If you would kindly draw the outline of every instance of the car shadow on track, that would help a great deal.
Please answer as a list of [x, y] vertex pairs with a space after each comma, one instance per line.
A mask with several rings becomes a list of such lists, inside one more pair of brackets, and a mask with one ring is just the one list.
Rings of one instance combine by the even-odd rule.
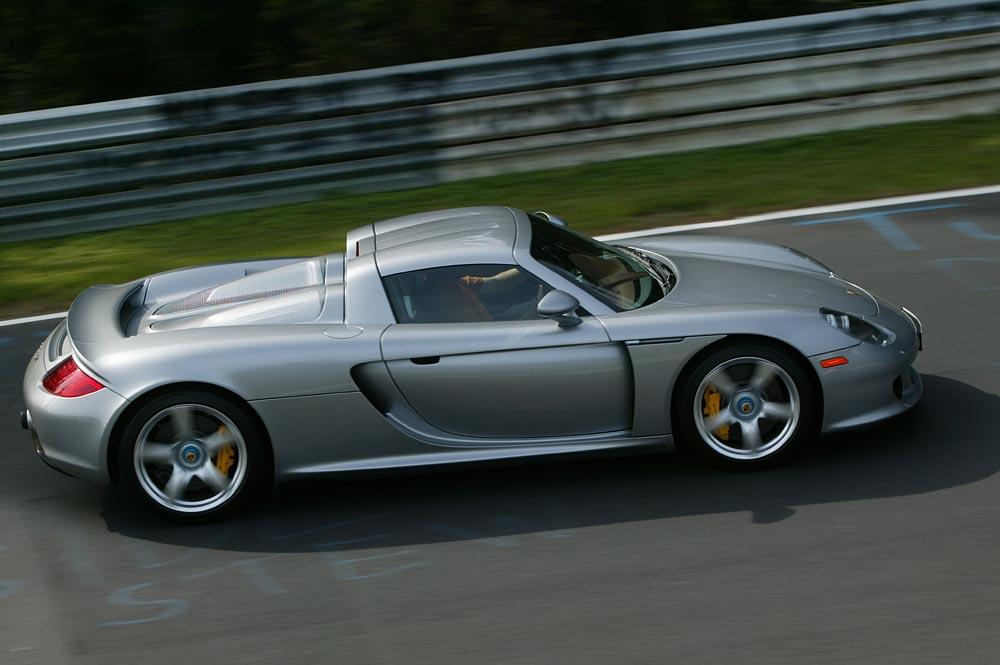
[[775, 469], [746, 473], [705, 468], [674, 456], [657, 455], [561, 460], [526, 464], [431, 471], [379, 477], [296, 482], [284, 488], [255, 512], [219, 523], [185, 527], [169, 524], [136, 509], [115, 492], [106, 494], [104, 516], [109, 529], [128, 537], [189, 547], [258, 552], [299, 552], [380, 548], [458, 540], [493, 539], [496, 543], [528, 532], [556, 538], [572, 529], [597, 525], [741, 511], [760, 524], [792, 517], [797, 506], [924, 493], [978, 481], [1000, 471], [1000, 398], [953, 379], [925, 375], [926, 396], [918, 407], [902, 417], [863, 430], [824, 437], [792, 462]]

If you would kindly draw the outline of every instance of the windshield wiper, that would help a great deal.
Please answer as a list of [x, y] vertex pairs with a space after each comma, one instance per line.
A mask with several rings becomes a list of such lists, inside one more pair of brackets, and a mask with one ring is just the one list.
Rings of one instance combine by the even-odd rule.
[[675, 274], [668, 265], [658, 258], [652, 258], [644, 252], [641, 252], [647, 259], [653, 267], [660, 275], [666, 285], [665, 293], [673, 288], [676, 278]]
[[660, 272], [659, 267], [652, 262], [645, 254], [631, 248], [619, 246], [616, 248], [625, 252], [636, 259], [659, 285], [664, 295], [669, 291], [668, 283]]

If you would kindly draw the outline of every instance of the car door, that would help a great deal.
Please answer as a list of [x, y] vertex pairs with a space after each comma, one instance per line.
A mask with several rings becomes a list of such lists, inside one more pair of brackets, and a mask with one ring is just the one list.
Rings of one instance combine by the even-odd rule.
[[[431, 426], [455, 435], [473, 438], [522, 440], [526, 438], [578, 436], [629, 430], [632, 418], [632, 371], [623, 345], [611, 342], [601, 323], [587, 314], [577, 326], [562, 329], [553, 321], [539, 318], [532, 305], [550, 287], [513, 266], [484, 266], [458, 266], [390, 276], [383, 280], [398, 323], [384, 331], [381, 342], [383, 357], [392, 378], [412, 409]], [[517, 286], [492, 294], [476, 279], [497, 284], [506, 279], [517, 279]], [[480, 298], [468, 299], [469, 283], [480, 289]], [[447, 274], [429, 274], [446, 269]]]

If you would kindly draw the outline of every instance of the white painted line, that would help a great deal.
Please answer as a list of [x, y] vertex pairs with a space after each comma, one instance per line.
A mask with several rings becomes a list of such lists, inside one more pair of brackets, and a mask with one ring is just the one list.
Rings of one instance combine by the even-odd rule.
[[1000, 193], [1000, 184], [980, 187], [870, 200], [771, 212], [726, 220], [670, 226], [638, 231], [598, 236], [599, 240], [616, 240], [696, 230], [734, 226], [798, 217], [840, 213], [875, 208], [901, 205], [946, 199], [961, 198]]
[[[961, 198], [1000, 193], [1000, 185], [987, 186], [894, 197], [772, 212], [726, 220], [669, 226], [630, 232], [597, 236], [601, 240], [615, 240], [695, 230], [742, 225], [797, 217], [837, 213], [955, 198]], [[0, 321], [0, 327], [11, 326], [66, 317], [67, 312], [61, 312]]]
[[48, 320], [63, 318], [67, 315], [67, 312], [60, 312], [54, 313], [40, 315], [0, 321], [0, 327], [12, 326]]

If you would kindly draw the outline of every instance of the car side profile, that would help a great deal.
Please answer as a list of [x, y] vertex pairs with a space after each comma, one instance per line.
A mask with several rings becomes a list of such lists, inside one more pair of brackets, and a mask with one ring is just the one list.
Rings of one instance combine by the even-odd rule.
[[923, 385], [912, 365], [923, 342], [919, 319], [839, 276], [814, 259], [779, 245], [709, 236], [660, 235], [605, 244], [574, 231], [552, 215], [499, 207], [476, 207], [420, 213], [365, 225], [348, 233], [345, 251], [317, 257], [228, 263], [183, 269], [83, 291], [30, 361], [24, 379], [22, 424], [31, 432], [37, 454], [50, 466], [78, 477], [123, 487], [163, 515], [194, 520], [237, 510], [276, 481], [343, 472], [636, 448], [667, 449], [675, 442], [719, 463], [749, 468], [771, 463], [813, 440], [816, 434], [863, 425], [903, 412], [919, 400]]

